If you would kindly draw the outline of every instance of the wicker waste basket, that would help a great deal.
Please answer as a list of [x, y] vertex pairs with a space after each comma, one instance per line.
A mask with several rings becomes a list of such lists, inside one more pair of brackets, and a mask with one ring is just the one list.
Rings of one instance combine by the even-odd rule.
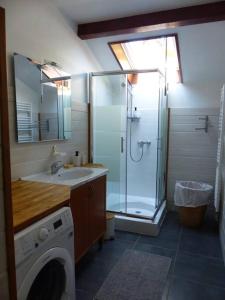
[[185, 226], [196, 228], [202, 225], [207, 207], [210, 202], [212, 198], [213, 187], [210, 185], [205, 183], [192, 181], [177, 181], [175, 187], [175, 194], [174, 196], [175, 200], [175, 204], [178, 208], [179, 217], [181, 223]]

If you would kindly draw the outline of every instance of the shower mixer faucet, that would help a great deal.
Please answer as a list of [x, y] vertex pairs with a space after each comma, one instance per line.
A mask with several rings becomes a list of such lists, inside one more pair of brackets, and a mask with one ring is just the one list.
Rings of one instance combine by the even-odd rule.
[[139, 143], [137, 144], [141, 147], [143, 147], [145, 145], [149, 146], [148, 147], [152, 144], [151, 143], [150, 141], [146, 141], [141, 140], [137, 142]]

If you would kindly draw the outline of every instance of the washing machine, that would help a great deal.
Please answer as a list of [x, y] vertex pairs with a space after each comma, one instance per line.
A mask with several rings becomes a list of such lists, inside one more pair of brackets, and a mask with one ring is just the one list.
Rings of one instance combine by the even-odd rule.
[[75, 274], [74, 251], [74, 231], [73, 220], [70, 208], [64, 207], [19, 232], [14, 236], [15, 244], [16, 273], [17, 281], [17, 292], [18, 300], [75, 300]]

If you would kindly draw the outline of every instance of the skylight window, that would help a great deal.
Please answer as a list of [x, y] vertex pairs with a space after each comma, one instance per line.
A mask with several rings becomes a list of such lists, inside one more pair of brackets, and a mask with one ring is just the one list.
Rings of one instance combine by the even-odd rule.
[[156, 38], [132, 41], [127, 41], [111, 43], [110, 46], [120, 66], [124, 70], [130, 70], [159, 69], [166, 77], [168, 83], [175, 83], [182, 82], [181, 70], [178, 52], [178, 40], [176, 35], [169, 36]]

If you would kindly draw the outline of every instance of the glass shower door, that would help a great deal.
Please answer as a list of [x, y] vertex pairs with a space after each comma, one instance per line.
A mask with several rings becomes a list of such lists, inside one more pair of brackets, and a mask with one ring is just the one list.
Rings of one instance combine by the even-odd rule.
[[126, 145], [127, 101], [127, 75], [123, 74], [116, 74], [114, 75], [92, 75], [91, 79], [92, 97], [91, 109], [92, 121], [92, 157], [93, 163], [100, 163], [110, 170], [107, 177], [107, 210], [117, 212], [126, 212]]
[[156, 208], [158, 208], [165, 199], [166, 188], [166, 184], [167, 156], [167, 145], [168, 123], [168, 112], [167, 97], [165, 94], [165, 87], [164, 80], [162, 77], [160, 80], [159, 96], [159, 100], [158, 123], [158, 141], [157, 174], [157, 193]]

